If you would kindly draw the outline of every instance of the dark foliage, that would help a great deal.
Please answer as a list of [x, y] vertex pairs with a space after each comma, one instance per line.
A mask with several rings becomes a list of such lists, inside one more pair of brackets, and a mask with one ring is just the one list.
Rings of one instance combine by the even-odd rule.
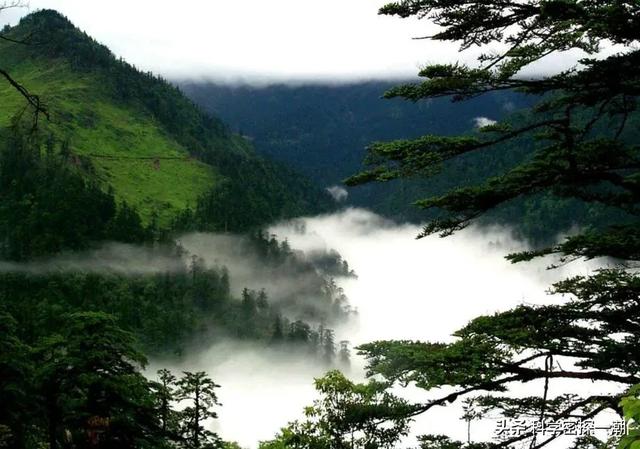
[[117, 206], [113, 194], [104, 191], [84, 174], [82, 169], [70, 162], [52, 139], [43, 144], [34, 140], [40, 139], [37, 135], [25, 134], [17, 129], [9, 134], [7, 145], [0, 148], [0, 259], [25, 260], [66, 250], [86, 249], [92, 243], [103, 240], [117, 240], [125, 242], [143, 242], [150, 237], [142, 225], [136, 212], [123, 203]]

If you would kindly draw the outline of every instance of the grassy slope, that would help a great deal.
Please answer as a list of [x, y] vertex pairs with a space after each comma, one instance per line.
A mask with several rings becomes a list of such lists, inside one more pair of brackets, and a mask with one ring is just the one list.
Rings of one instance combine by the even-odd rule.
[[[0, 65], [49, 106], [53, 121], [43, 125], [61, 142], [68, 142], [73, 161], [100, 180], [105, 189], [112, 188], [117, 196], [137, 208], [146, 222], [157, 211], [161, 225], [189, 206], [199, 205], [190, 222], [181, 223], [186, 227], [197, 226], [208, 229], [227, 229], [227, 223], [238, 231], [279, 219], [328, 210], [333, 206], [327, 195], [296, 173], [257, 155], [248, 140], [232, 133], [222, 121], [205, 113], [175, 87], [150, 73], [145, 73], [117, 58], [105, 47], [77, 28], [63, 16], [52, 10], [40, 10], [23, 18], [18, 25], [4, 32], [13, 40], [29, 40], [29, 46], [0, 40]], [[24, 109], [25, 101], [0, 79], [0, 136], [15, 114]], [[184, 221], [188, 215], [180, 214]]]
[[[165, 132], [159, 124], [142, 110], [129, 105], [117, 105], [101, 92], [100, 75], [76, 73], [61, 61], [55, 64], [48, 61], [30, 61], [11, 64], [11, 74], [32, 92], [40, 94], [52, 112], [52, 122], [46, 125], [57, 138], [69, 140], [71, 151], [75, 154], [89, 157], [92, 161], [98, 177], [113, 188], [117, 196], [137, 208], [144, 220], [148, 220], [155, 209], [161, 222], [167, 222], [175, 212], [195, 203], [197, 197], [211, 187], [217, 178], [211, 167], [189, 157], [188, 152]], [[24, 99], [7, 83], [0, 83], [0, 127], [8, 126], [12, 116], [24, 108]], [[10, 44], [3, 44], [0, 48], [1, 56]], [[153, 158], [177, 158], [173, 159], [160, 159], [156, 162]]]

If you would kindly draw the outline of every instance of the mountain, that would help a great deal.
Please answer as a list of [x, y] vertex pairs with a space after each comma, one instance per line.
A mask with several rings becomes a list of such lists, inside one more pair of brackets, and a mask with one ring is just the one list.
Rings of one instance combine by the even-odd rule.
[[[241, 230], [285, 217], [325, 210], [330, 204], [329, 198], [300, 175], [255, 153], [250, 142], [229, 130], [222, 121], [203, 112], [170, 83], [149, 73], [143, 73], [111, 53], [55, 11], [44, 10], [25, 16], [16, 27], [5, 29], [5, 40], [0, 41], [0, 65], [15, 79], [44, 102], [51, 114], [51, 121], [40, 120], [38, 131], [45, 141], [54, 141], [69, 155], [68, 159], [83, 175], [98, 183], [103, 191], [112, 191], [117, 203], [125, 203], [139, 213], [144, 225], [154, 221], [165, 227], [171, 226], [177, 220], [184, 226], [191, 228]], [[25, 108], [26, 102], [9, 83], [0, 83], [0, 128], [6, 142], [7, 130]]]
[[[331, 360], [337, 351], [329, 325], [336, 324], [351, 314], [346, 298], [331, 277], [354, 275], [336, 252], [301, 253], [261, 229], [270, 221], [329, 209], [333, 203], [328, 195], [288, 168], [256, 154], [248, 140], [230, 131], [222, 121], [202, 111], [174, 86], [148, 73], [142, 73], [113, 55], [55, 11], [44, 10], [30, 15], [0, 34], [0, 68], [46, 105], [47, 114], [37, 116], [17, 89], [0, 78], [0, 343], [6, 341], [7, 329], [1, 324], [16, 321], [16, 337], [29, 344], [64, 333], [68, 316], [84, 312], [109, 314], [108, 320], [136, 337], [136, 344], [150, 354], [177, 355], [198, 342], [232, 338], [289, 347], [306, 355], [330, 351]], [[183, 233], [197, 231], [230, 231], [224, 234]], [[0, 415], [0, 440], [5, 429]]]
[[[339, 85], [309, 85], [233, 86], [202, 82], [182, 81], [180, 86], [186, 94], [208, 111], [221, 117], [235, 130], [252, 141], [259, 152], [289, 165], [310, 177], [318, 187], [324, 188], [340, 183], [344, 179], [361, 170], [366, 148], [371, 142], [416, 137], [426, 134], [458, 134], [473, 131], [478, 120], [497, 120], [531, 104], [531, 100], [512, 92], [496, 93], [460, 103], [453, 103], [446, 99], [415, 103], [381, 98], [382, 94], [398, 82], [384, 81], [361, 82]], [[371, 208], [392, 217], [419, 220], [425, 216], [410, 204], [424, 195], [424, 186], [420, 183], [397, 182], [390, 185], [364, 186], [349, 190], [348, 203]], [[474, 167], [470, 166], [442, 181], [460, 181], [460, 177], [472, 180]]]
[[[340, 85], [309, 85], [233, 86], [204, 82], [182, 81], [180, 85], [184, 92], [208, 111], [219, 116], [240, 134], [251, 140], [259, 152], [289, 165], [310, 177], [320, 189], [339, 184], [346, 178], [362, 170], [367, 146], [373, 142], [415, 138], [424, 134], [447, 135], [470, 134], [476, 132], [476, 126], [504, 119], [519, 126], [529, 119], [527, 109], [540, 99], [508, 91], [491, 93], [462, 102], [453, 102], [445, 98], [414, 103], [398, 99], [382, 99], [383, 93], [400, 82], [382, 81], [353, 83]], [[458, 187], [474, 185], [505, 172], [529, 157], [536, 142], [519, 139], [508, 144], [498, 145], [490, 151], [472, 153], [445, 164], [441, 173], [433, 177], [405, 179], [350, 188], [343, 203], [370, 208], [393, 219], [423, 222], [436, 216], [437, 211], [424, 211], [412, 205], [416, 200], [439, 195]], [[605, 226], [613, 220], [623, 219], [618, 212], [593, 204], [549, 194], [526, 199], [518, 199], [497, 209], [483, 219], [485, 223], [509, 225], [521, 237], [536, 245], [545, 245], [580, 223], [595, 227]], [[639, 118], [636, 113], [628, 118], [629, 123], [637, 123]], [[637, 132], [628, 138], [637, 141]]]

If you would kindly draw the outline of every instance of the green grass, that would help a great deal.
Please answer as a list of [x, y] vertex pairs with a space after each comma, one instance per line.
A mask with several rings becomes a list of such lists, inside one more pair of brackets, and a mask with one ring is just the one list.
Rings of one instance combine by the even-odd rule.
[[[147, 222], [155, 210], [161, 224], [165, 224], [179, 211], [194, 205], [200, 195], [211, 188], [220, 177], [212, 167], [189, 157], [188, 152], [163, 130], [162, 126], [142, 109], [131, 105], [115, 103], [103, 90], [99, 75], [81, 74], [72, 70], [63, 63], [55, 64], [29, 60], [10, 65], [11, 75], [32, 92], [41, 96], [51, 112], [51, 122], [42, 125], [59, 140], [68, 140], [72, 154], [89, 158], [96, 170], [95, 174], [105, 188], [112, 187], [118, 199], [125, 200], [139, 211], [143, 221]], [[8, 127], [13, 116], [25, 107], [26, 101], [6, 82], [0, 80], [0, 127]]]

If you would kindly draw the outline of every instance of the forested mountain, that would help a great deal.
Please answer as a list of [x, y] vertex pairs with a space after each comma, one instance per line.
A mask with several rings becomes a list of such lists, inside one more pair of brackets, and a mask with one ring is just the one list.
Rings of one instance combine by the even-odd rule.
[[[337, 85], [310, 85], [234, 86], [184, 81], [179, 85], [195, 102], [224, 119], [239, 133], [251, 139], [258, 151], [288, 164], [312, 178], [318, 187], [324, 188], [338, 184], [363, 169], [367, 147], [376, 142], [418, 137], [426, 134], [439, 135], [480, 135], [479, 127], [504, 119], [517, 123], [527, 122], [529, 113], [525, 110], [540, 99], [535, 96], [528, 96], [510, 91], [494, 92], [462, 102], [452, 102], [450, 98], [437, 98], [413, 102], [397, 98], [387, 99], [382, 96], [400, 82], [382, 81]], [[420, 176], [397, 179], [381, 184], [370, 184], [349, 188], [346, 204], [367, 207], [392, 218], [420, 222], [437, 217], [437, 210], [424, 211], [413, 204], [428, 195], [438, 195], [454, 188], [473, 185], [520, 163], [530, 157], [534, 142], [530, 137], [498, 146], [492, 151], [473, 153], [445, 163], [444, 170], [427, 180]], [[557, 238], [558, 234], [569, 231], [578, 224], [598, 226], [609, 222], [614, 212], [596, 205], [546, 194], [512, 201], [483, 218], [483, 223], [498, 223], [512, 226], [519, 235], [534, 244], [544, 244]], [[629, 120], [634, 123], [639, 119], [633, 115]]]
[[[348, 354], [347, 342], [337, 342], [331, 327], [352, 314], [346, 298], [332, 277], [353, 275], [336, 252], [306, 256], [260, 229], [276, 220], [330, 209], [330, 197], [298, 174], [253, 152], [252, 144], [197, 107], [174, 86], [149, 73], [143, 73], [113, 55], [55, 11], [44, 10], [25, 16], [17, 26], [3, 29], [0, 38], [0, 220], [0, 447], [18, 448], [57, 447], [180, 448], [223, 447], [219, 437], [202, 426], [204, 421], [215, 417], [215, 384], [203, 373], [186, 373], [179, 379], [165, 372], [160, 385], [142, 376], [146, 356], [181, 357], [186, 349], [222, 340], [249, 341], [259, 347], [292, 353], [312, 363], [334, 365]], [[220, 262], [206, 262], [194, 251], [188, 252], [177, 242], [188, 231], [217, 231], [233, 241], [236, 248], [274, 279], [305, 278], [297, 290], [272, 291], [255, 279], [240, 279]], [[124, 266], [104, 265], [105, 251], [111, 251]], [[196, 404], [177, 411], [172, 407], [185, 401]]]
[[[318, 186], [323, 188], [338, 184], [361, 169], [367, 146], [377, 140], [392, 140], [407, 136], [416, 137], [426, 133], [453, 134], [473, 131], [477, 124], [499, 119], [532, 103], [525, 97], [509, 92], [495, 94], [461, 103], [452, 103], [447, 99], [439, 99], [415, 104], [399, 100], [385, 100], [382, 95], [398, 82], [378, 81], [330, 85], [307, 85], [235, 86], [185, 81], [179, 85], [196, 103], [225, 120], [235, 131], [250, 138], [259, 152], [284, 162], [312, 178]], [[411, 204], [421, 190], [406, 182], [398, 182], [393, 185], [360, 187], [349, 191], [348, 204], [368, 207], [393, 217], [417, 219], [424, 218]], [[478, 167], [467, 167], [460, 175], [470, 177]]]
[[[0, 44], [0, 58], [4, 69], [32, 93], [37, 95], [50, 112], [50, 120], [40, 119], [38, 130], [41, 142], [69, 161], [78, 171], [105, 191], [112, 190], [117, 204], [124, 201], [139, 213], [144, 225], [154, 221], [167, 228], [179, 214], [184, 225], [184, 212], [188, 209], [200, 228], [242, 230], [284, 217], [321, 210], [329, 204], [323, 193], [310, 186], [305, 179], [282, 166], [256, 155], [248, 141], [232, 132], [218, 119], [205, 114], [172, 85], [150, 73], [143, 73], [122, 60], [117, 60], [110, 51], [76, 28], [64, 17], [54, 11], [44, 10], [28, 15], [15, 27], [5, 29]], [[8, 82], [0, 85], [0, 127], [6, 131], [26, 107], [24, 99]], [[22, 122], [29, 121], [29, 113], [22, 113]]]
[[[39, 11], [0, 31], [0, 449], [239, 449], [214, 432], [220, 405], [215, 380], [192, 368], [204, 363], [226, 383], [241, 385], [250, 402], [222, 398], [242, 414], [237, 423], [242, 433], [251, 434], [289, 398], [302, 399], [293, 368], [349, 368], [350, 342], [339, 338], [377, 339], [357, 345], [369, 381], [356, 384], [336, 370], [314, 381], [320, 397], [270, 440], [258, 443], [261, 449], [379, 449], [407, 445], [414, 418], [457, 402], [467, 429], [465, 442], [456, 433], [415, 435], [420, 449], [541, 449], [564, 435], [575, 449], [638, 449], [640, 445], [640, 296], [638, 215], [640, 202], [639, 127], [640, 4], [636, 1], [475, 1], [404, 0], [381, 7], [380, 14], [428, 19], [441, 28], [430, 39], [506, 49], [506, 53], [482, 53], [476, 66], [430, 64], [420, 70], [421, 81], [395, 87], [383, 82], [328, 86], [223, 87], [206, 84], [182, 84], [202, 110], [176, 86], [119, 60], [56, 11]], [[516, 263], [544, 256], [556, 267], [580, 259], [600, 259], [568, 271], [572, 276], [551, 285], [552, 303], [539, 299], [532, 290], [547, 277], [539, 272], [512, 274], [492, 260], [506, 232], [472, 232], [458, 242], [471, 251], [435, 250], [422, 259], [401, 244], [414, 230], [357, 210], [282, 224], [299, 250], [263, 229], [275, 220], [332, 209], [339, 203], [364, 205], [399, 219], [425, 220], [420, 237], [452, 235], [473, 224], [508, 223], [539, 244], [574, 225], [580, 228], [563, 241], [533, 248], [520, 244], [505, 258]], [[581, 69], [538, 78], [521, 78], [521, 69], [554, 52], [578, 49], [593, 56]], [[472, 421], [501, 421], [493, 440], [472, 438]], [[352, 253], [364, 276], [356, 287], [355, 274], [327, 240]], [[625, 52], [598, 59], [599, 43], [621, 45]], [[457, 325], [475, 309], [485, 312], [451, 334], [449, 319]], [[146, 372], [147, 356], [176, 369]], [[595, 423], [613, 412], [622, 419], [607, 429]], [[256, 371], [290, 385], [276, 392]], [[350, 306], [345, 290], [356, 298], [362, 320], [346, 322], [359, 312]], [[430, 422], [438, 429], [451, 416], [443, 413]], [[387, 253], [378, 241], [401, 250]], [[293, 171], [297, 169], [314, 179], [315, 185]], [[243, 346], [252, 356], [239, 361]], [[204, 110], [231, 122], [231, 128]], [[220, 375], [225, 364], [233, 376]], [[6, 2], [0, 12], [19, 3]]]
[[[203, 333], [258, 340], [279, 339], [310, 343], [313, 324], [331, 324], [350, 312], [346, 300], [330, 277], [351, 275], [338, 254], [329, 253], [315, 263], [259, 229], [274, 220], [328, 209], [330, 202], [327, 195], [290, 170], [255, 154], [249, 142], [229, 130], [221, 121], [200, 110], [174, 86], [148, 73], [142, 73], [113, 55], [55, 11], [44, 10], [23, 18], [18, 26], [4, 29], [0, 46], [3, 68], [18, 82], [0, 84], [2, 107], [0, 116], [0, 266], [0, 305], [19, 322], [21, 337], [30, 343], [57, 329], [61, 314], [90, 310], [112, 313], [120, 326], [134, 333], [147, 352], [177, 352], [195, 336]], [[242, 257], [253, 258], [267, 280], [293, 272], [306, 279], [304, 289], [269, 295], [255, 279], [244, 280], [256, 289], [231, 292], [232, 274], [220, 263], [208, 264], [176, 243], [176, 237], [188, 231], [222, 231], [239, 235], [229, 237]], [[136, 244], [150, 252], [144, 263], [154, 267], [158, 259], [169, 259], [169, 265], [147, 272], [88, 269], [85, 262], [70, 270], [56, 266], [55, 258], [102, 247], [105, 241]], [[24, 87], [43, 108], [35, 117], [20, 91]], [[34, 270], [34, 264], [53, 262], [52, 269]]]

